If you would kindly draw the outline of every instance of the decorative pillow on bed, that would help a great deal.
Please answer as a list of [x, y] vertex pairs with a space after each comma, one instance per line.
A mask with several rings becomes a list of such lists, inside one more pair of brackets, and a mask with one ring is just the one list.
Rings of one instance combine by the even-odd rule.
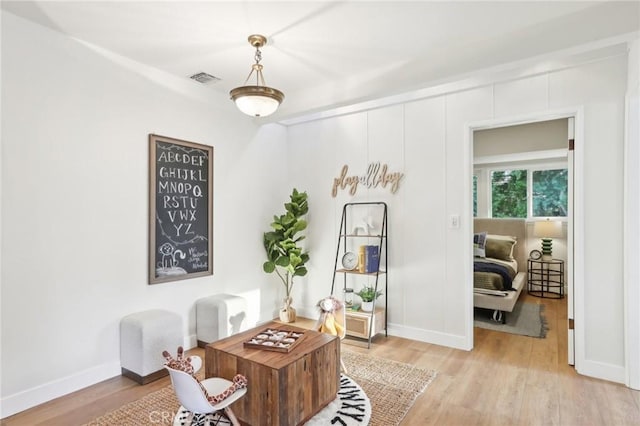
[[485, 248], [487, 233], [485, 232], [481, 232], [479, 233], [475, 233], [473, 238], [474, 250], [474, 256], [479, 257], [486, 257]]
[[509, 261], [514, 261], [513, 252], [516, 242], [515, 238], [505, 236], [489, 235], [486, 237], [485, 252], [486, 257]]

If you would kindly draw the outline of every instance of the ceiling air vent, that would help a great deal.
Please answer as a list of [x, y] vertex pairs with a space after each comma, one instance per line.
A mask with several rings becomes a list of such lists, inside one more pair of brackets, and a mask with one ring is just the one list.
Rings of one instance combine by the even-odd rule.
[[219, 78], [204, 72], [200, 72], [190, 76], [190, 78], [200, 83], [205, 84], [211, 84], [220, 81], [221, 79]]

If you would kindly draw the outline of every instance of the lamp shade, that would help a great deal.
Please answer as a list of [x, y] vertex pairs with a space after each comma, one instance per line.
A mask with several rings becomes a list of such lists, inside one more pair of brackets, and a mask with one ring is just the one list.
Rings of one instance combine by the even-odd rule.
[[562, 225], [560, 221], [544, 220], [546, 221], [538, 221], [534, 223], [534, 228], [533, 233], [535, 237], [546, 238], [557, 238], [562, 237]]
[[276, 89], [263, 86], [243, 86], [235, 89], [230, 92], [231, 97], [240, 111], [250, 116], [263, 117], [270, 115], [276, 111], [285, 96]]

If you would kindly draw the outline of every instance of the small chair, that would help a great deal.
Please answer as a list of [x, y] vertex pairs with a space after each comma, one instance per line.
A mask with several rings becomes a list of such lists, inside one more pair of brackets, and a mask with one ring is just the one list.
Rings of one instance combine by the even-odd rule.
[[[230, 395], [217, 404], [210, 403], [205, 393], [200, 385], [204, 387], [209, 395], [215, 395], [220, 394], [233, 385], [233, 382], [222, 378], [211, 378], [199, 381], [187, 372], [175, 369], [165, 366], [169, 373], [174, 390], [177, 398], [184, 409], [190, 412], [192, 416], [198, 414], [204, 415], [217, 413], [223, 411], [225, 416], [228, 418], [232, 425], [240, 425], [235, 415], [229, 406], [234, 402], [245, 395], [247, 391], [246, 387], [236, 390]], [[194, 373], [198, 371], [202, 365], [202, 361], [200, 357], [191, 355], [190, 360]]]
[[[343, 302], [331, 296], [329, 296], [319, 301], [317, 305], [321, 312], [320, 316], [316, 324], [315, 329], [318, 331], [337, 336], [341, 341], [346, 335], [346, 316], [345, 307]], [[347, 370], [341, 358], [340, 360], [341, 367], [345, 374]]]

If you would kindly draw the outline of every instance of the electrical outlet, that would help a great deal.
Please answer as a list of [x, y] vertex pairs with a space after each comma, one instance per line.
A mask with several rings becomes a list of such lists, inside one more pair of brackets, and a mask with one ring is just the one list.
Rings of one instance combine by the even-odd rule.
[[459, 228], [460, 226], [460, 216], [456, 214], [451, 214], [453, 215], [450, 215], [449, 223], [449, 227], [452, 228]]

